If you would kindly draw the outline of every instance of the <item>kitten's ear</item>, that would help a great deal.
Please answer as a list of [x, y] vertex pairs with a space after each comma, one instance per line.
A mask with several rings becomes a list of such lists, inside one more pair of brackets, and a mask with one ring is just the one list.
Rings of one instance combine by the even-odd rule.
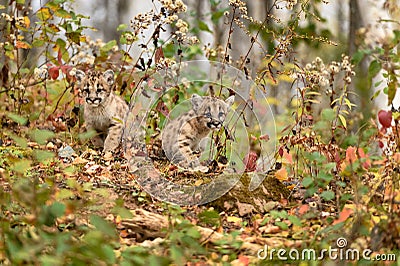
[[77, 80], [77, 84], [81, 84], [81, 83], [85, 76], [86, 76], [84, 72], [80, 70], [76, 70], [76, 72], [75, 76]]
[[234, 102], [235, 96], [233, 95], [229, 97], [225, 100], [225, 102], [228, 106], [229, 108]]
[[110, 69], [106, 71], [103, 74], [104, 79], [106, 80], [107, 84], [111, 86], [112, 85], [114, 84], [114, 71]]
[[196, 94], [193, 94], [191, 98], [191, 100], [192, 106], [194, 111], [198, 111], [203, 101], [203, 98], [200, 96]]

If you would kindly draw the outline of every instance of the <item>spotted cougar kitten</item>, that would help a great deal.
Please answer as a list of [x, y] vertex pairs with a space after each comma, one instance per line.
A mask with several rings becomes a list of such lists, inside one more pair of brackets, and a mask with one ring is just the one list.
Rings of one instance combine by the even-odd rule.
[[209, 169], [205, 166], [200, 165], [199, 158], [202, 151], [204, 151], [204, 147], [200, 147], [201, 140], [205, 138], [212, 130], [219, 130], [223, 124], [230, 107], [234, 101], [234, 96], [229, 97], [224, 101], [217, 98], [206, 96], [204, 97], [194, 94], [191, 98], [192, 109], [169, 122], [162, 132], [162, 146], [165, 153], [172, 163], [174, 163], [184, 168], [205, 172]]
[[118, 147], [122, 137], [123, 123], [128, 110], [128, 106], [125, 101], [113, 93], [114, 81], [114, 73], [111, 69], [104, 72], [94, 71], [90, 70], [86, 75], [82, 70], [77, 70], [75, 75], [81, 96], [84, 98], [84, 118], [87, 130], [95, 130], [98, 134], [92, 140], [93, 145], [97, 147], [103, 147], [104, 152], [114, 151]]

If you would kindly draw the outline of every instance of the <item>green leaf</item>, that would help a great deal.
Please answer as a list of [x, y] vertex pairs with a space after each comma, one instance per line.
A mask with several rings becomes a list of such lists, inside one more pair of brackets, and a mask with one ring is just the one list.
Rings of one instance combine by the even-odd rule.
[[389, 107], [392, 103], [395, 97], [397, 89], [397, 80], [395, 76], [393, 74], [393, 78], [392, 76], [391, 80], [388, 85], [388, 105]]
[[57, 256], [45, 255], [41, 255], [39, 258], [40, 264], [44, 266], [62, 265], [63, 263], [62, 257]]
[[59, 200], [67, 199], [73, 197], [74, 195], [74, 193], [69, 189], [61, 189], [56, 195], [56, 199]]
[[185, 235], [190, 236], [192, 238], [196, 239], [200, 239], [201, 235], [198, 230], [194, 227], [190, 227], [192, 228], [187, 229], [185, 233]]
[[301, 221], [298, 217], [290, 215], [289, 217], [288, 215], [288, 220], [293, 224], [297, 226], [302, 226], [302, 222]]
[[325, 200], [328, 201], [334, 199], [335, 195], [333, 191], [324, 191], [321, 193], [321, 197]]
[[121, 24], [117, 27], [117, 31], [123, 31], [127, 29], [128, 27], [129, 26], [125, 24]]
[[373, 100], [378, 96], [379, 96], [379, 95], [381, 91], [382, 90], [377, 90], [371, 98], [371, 102]]
[[90, 223], [96, 227], [96, 229], [109, 236], [116, 236], [116, 232], [114, 227], [109, 223], [102, 218], [96, 215], [91, 215], [90, 218]]
[[324, 109], [323, 111], [322, 109], [321, 115], [322, 119], [326, 121], [332, 122], [335, 119], [336, 115], [335, 111], [331, 109]]
[[217, 24], [219, 20], [224, 14], [225, 11], [229, 10], [229, 8], [224, 8], [212, 13], [211, 18], [212, 22], [215, 24]]
[[171, 245], [173, 246], [170, 249], [171, 255], [170, 255], [173, 260], [174, 261], [176, 265], [184, 265], [184, 257], [183, 253], [182, 248], [179, 247], [175, 245]]
[[203, 21], [201, 20], [196, 21], [198, 22], [198, 26], [201, 31], [206, 31], [212, 33], [212, 32], [209, 28], [207, 24]]
[[124, 207], [114, 207], [112, 211], [115, 214], [120, 216], [121, 218], [126, 219], [132, 218], [133, 216], [132, 212], [128, 209]]
[[381, 69], [381, 65], [379, 61], [375, 60], [371, 62], [368, 70], [368, 78], [371, 79], [377, 75], [380, 71]]
[[314, 180], [310, 177], [305, 177], [302, 182], [302, 184], [304, 187], [308, 187], [312, 185], [314, 182]]
[[358, 65], [360, 63], [365, 56], [365, 54], [366, 54], [364, 50], [360, 50], [356, 51], [352, 57], [351, 62], [353, 63], [351, 64]]
[[277, 221], [274, 223], [281, 228], [283, 230], [287, 230], [288, 228], [288, 226], [285, 222]]
[[41, 145], [45, 144], [47, 140], [54, 137], [55, 135], [55, 133], [51, 131], [47, 130], [41, 130], [38, 129], [31, 131], [30, 134], [29, 134], [34, 141]]
[[214, 226], [219, 226], [220, 224], [220, 217], [218, 213], [214, 210], [208, 211], [210, 210], [205, 210], [198, 215], [199, 220], [203, 223], [208, 224]]
[[45, 160], [51, 159], [55, 157], [55, 154], [53, 152], [42, 150], [35, 150], [33, 151], [34, 157], [35, 157], [37, 161], [42, 162], [47, 161]]
[[49, 208], [52, 215], [57, 218], [63, 216], [65, 214], [66, 206], [62, 203], [58, 202], [54, 202]]
[[330, 174], [324, 171], [325, 172], [320, 171], [322, 172], [319, 172], [317, 177], [322, 181], [324, 181], [328, 183], [333, 179], [333, 176]]
[[25, 0], [17, 0], [17, 2], [16, 0], [17, 4], [24, 5], [25, 4]]
[[79, 31], [74, 31], [72, 32], [67, 32], [66, 35], [69, 40], [74, 43], [79, 44], [80, 44], [81, 32]]
[[15, 162], [11, 168], [14, 171], [23, 174], [28, 170], [31, 166], [32, 161], [31, 160], [23, 159], [16, 162]]
[[112, 41], [107, 42], [104, 46], [100, 48], [100, 50], [101, 54], [105, 54], [109, 51], [115, 46], [117, 45], [117, 44], [116, 40], [112, 40]]
[[60, 9], [56, 11], [55, 14], [57, 16], [61, 18], [63, 18], [67, 19], [72, 17], [70, 13], [67, 11], [63, 9]]
[[109, 264], [114, 265], [116, 260], [115, 254], [113, 249], [108, 245], [104, 245], [101, 247], [102, 251], [102, 255], [103, 253], [106, 259]]
[[21, 125], [26, 125], [28, 121], [29, 120], [25, 117], [23, 117], [17, 114], [12, 113], [8, 113], [7, 116], [15, 122], [16, 122]]
[[78, 137], [81, 140], [86, 140], [92, 138], [97, 135], [97, 132], [94, 130], [89, 130], [89, 131], [79, 134]]
[[17, 145], [23, 148], [27, 148], [28, 144], [27, 145], [28, 141], [26, 139], [13, 134], [9, 136], [12, 138], [10, 139], [14, 140]]

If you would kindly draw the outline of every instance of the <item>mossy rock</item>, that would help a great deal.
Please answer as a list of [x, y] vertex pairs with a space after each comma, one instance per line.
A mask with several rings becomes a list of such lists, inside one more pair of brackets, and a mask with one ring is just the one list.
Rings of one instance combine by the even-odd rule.
[[290, 192], [285, 185], [284, 185], [272, 174], [267, 174], [265, 177], [255, 189], [251, 189], [252, 185], [254, 187], [252, 180], [255, 177], [261, 180], [262, 176], [250, 173], [242, 175], [239, 182], [228, 192], [226, 194], [209, 204], [210, 205], [219, 210], [224, 210], [237, 208], [240, 215], [244, 215], [248, 213], [264, 213], [266, 204], [272, 201], [278, 201], [289, 198]]

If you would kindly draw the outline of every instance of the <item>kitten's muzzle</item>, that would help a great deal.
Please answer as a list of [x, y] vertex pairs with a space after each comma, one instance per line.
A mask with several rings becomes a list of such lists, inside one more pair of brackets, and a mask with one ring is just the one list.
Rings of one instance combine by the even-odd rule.
[[220, 121], [212, 120], [214, 121], [207, 122], [207, 127], [209, 127], [211, 129], [217, 129], [221, 128], [222, 124]]
[[86, 98], [86, 103], [94, 105], [97, 105], [101, 103], [101, 98], [97, 97], [93, 98]]

